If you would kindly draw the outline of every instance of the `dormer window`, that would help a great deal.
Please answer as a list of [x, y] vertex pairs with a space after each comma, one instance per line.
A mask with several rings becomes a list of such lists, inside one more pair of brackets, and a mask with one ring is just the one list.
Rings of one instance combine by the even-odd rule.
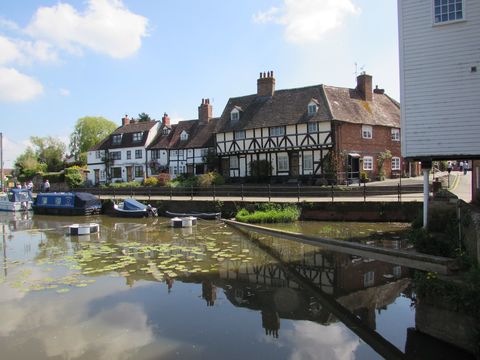
[[240, 117], [240, 112], [238, 108], [236, 106], [231, 112], [230, 117], [231, 121], [238, 121]]
[[170, 128], [166, 127], [165, 126], [162, 130], [162, 135], [168, 135], [170, 132]]
[[183, 141], [188, 140], [188, 133], [186, 131], [182, 131], [181, 135], [180, 136], [180, 141], [181, 139]]
[[312, 99], [309, 103], [307, 108], [309, 117], [310, 116], [312, 116], [316, 114], [318, 110], [318, 103], [314, 100]]
[[143, 136], [142, 132], [136, 132], [138, 133], [133, 133], [133, 139], [132, 137], [133, 142], [139, 142], [141, 141]]
[[117, 145], [121, 144], [122, 139], [122, 135], [120, 134], [118, 135], [113, 135], [112, 138], [112, 143], [113, 145]]

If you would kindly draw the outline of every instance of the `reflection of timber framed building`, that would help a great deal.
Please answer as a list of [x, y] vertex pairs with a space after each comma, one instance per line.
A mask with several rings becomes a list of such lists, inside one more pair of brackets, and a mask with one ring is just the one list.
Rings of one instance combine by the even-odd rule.
[[220, 118], [216, 135], [216, 151], [220, 159], [220, 170], [224, 176], [233, 179], [250, 177], [307, 178], [330, 177], [344, 179], [358, 179], [363, 171], [367, 177], [373, 178], [379, 175], [380, 171], [377, 160], [381, 153], [390, 150], [392, 157], [386, 161], [382, 170], [386, 176], [399, 176], [402, 169], [402, 162], [400, 156], [400, 115], [399, 104], [386, 95], [382, 89], [372, 89], [372, 77], [363, 73], [357, 77], [357, 87], [353, 89], [320, 85], [276, 91], [273, 72], [262, 73], [257, 81], [257, 93], [252, 95], [230, 98]]

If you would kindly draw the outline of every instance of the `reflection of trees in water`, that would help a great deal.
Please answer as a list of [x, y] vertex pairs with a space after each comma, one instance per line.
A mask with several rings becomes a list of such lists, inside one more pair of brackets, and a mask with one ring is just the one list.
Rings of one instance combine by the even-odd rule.
[[216, 300], [216, 287], [211, 280], [203, 280], [202, 283], [202, 298], [206, 300], [207, 306], [214, 306], [214, 304]]

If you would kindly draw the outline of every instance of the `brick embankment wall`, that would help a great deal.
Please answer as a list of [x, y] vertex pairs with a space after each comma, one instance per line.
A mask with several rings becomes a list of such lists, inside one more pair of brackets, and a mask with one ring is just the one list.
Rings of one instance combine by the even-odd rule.
[[[363, 203], [356, 202], [326, 203], [308, 203], [304, 202], [299, 204], [302, 210], [301, 220], [308, 220], [331, 221], [370, 221], [375, 222], [380, 221], [411, 222], [417, 215], [421, 209], [422, 204], [414, 202], [408, 203], [369, 202]], [[160, 201], [152, 201], [149, 202], [152, 206], [157, 207], [161, 215], [168, 211], [180, 213], [203, 212], [221, 212], [223, 217], [228, 218], [234, 217], [237, 211], [242, 208], [252, 210], [256, 207], [254, 202], [220, 201], [178, 201], [174, 200]]]

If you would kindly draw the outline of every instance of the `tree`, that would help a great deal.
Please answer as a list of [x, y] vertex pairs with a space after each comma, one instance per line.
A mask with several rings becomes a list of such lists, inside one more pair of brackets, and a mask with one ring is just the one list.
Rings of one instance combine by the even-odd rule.
[[390, 150], [386, 150], [383, 152], [379, 153], [378, 157], [377, 158], [378, 172], [378, 176], [380, 180], [384, 180], [385, 175], [384, 170], [384, 162], [387, 160], [392, 158], [392, 154]]
[[83, 155], [92, 147], [112, 133], [117, 128], [117, 124], [109, 120], [102, 117], [94, 117], [86, 116], [77, 120], [74, 131], [70, 137], [70, 148], [71, 154], [75, 156], [75, 161], [80, 161], [87, 158]]
[[144, 112], [143, 112], [139, 114], [138, 115], [138, 121], [141, 122], [151, 121], [152, 120], [148, 114]]
[[33, 136], [29, 139], [35, 148], [35, 152], [37, 159], [41, 163], [46, 164], [47, 171], [52, 172], [58, 171], [63, 169], [63, 159], [66, 147], [64, 143], [60, 140], [50, 136], [46, 137], [37, 137]]
[[39, 162], [36, 154], [34, 150], [29, 146], [25, 151], [25, 152], [18, 156], [16, 160], [14, 165], [17, 173], [21, 178], [27, 178], [31, 179], [36, 173], [41, 172], [46, 170], [46, 165]]

